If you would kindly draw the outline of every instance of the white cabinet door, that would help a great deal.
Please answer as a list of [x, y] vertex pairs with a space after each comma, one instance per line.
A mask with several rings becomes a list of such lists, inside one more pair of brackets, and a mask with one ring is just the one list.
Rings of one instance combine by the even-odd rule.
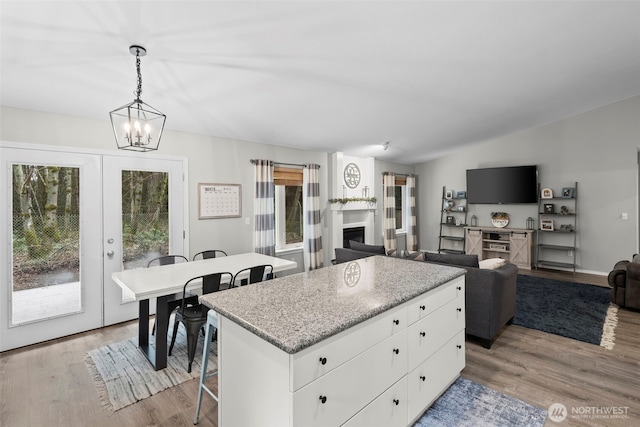
[[405, 427], [407, 423], [408, 398], [407, 381], [406, 375], [355, 416], [342, 426], [345, 427]]
[[293, 425], [310, 426], [322, 426], [341, 425], [403, 376], [407, 373], [407, 342], [406, 329], [405, 329], [299, 390], [293, 394]]

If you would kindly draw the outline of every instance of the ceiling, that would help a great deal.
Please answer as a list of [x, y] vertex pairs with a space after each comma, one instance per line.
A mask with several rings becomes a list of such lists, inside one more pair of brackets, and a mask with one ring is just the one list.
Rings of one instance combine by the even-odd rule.
[[[413, 164], [433, 159], [465, 146], [551, 122], [640, 94], [640, 1], [421, 1], [403, 2], [381, 1], [253, 1], [0, 1], [1, 44], [0, 69], [0, 105], [106, 120], [109, 112], [133, 100], [136, 86], [135, 59], [129, 52], [129, 44], [142, 44], [149, 52], [142, 60], [143, 100], [167, 115], [166, 129], [326, 152], [341, 151], [354, 156], [372, 156], [393, 162]], [[388, 151], [381, 148], [389, 140]]]

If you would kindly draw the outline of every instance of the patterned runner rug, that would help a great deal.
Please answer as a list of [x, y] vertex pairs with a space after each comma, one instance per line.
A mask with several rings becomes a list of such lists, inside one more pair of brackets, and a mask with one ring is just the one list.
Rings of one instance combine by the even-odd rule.
[[547, 412], [541, 409], [464, 378], [460, 377], [452, 385], [425, 413], [412, 427], [488, 427], [492, 426], [499, 427], [511, 426], [526, 427], [542, 427], [545, 423]]
[[[138, 349], [137, 336], [89, 351], [85, 357], [85, 361], [94, 378], [100, 399], [104, 407], [111, 412], [116, 411], [168, 388], [175, 386], [191, 379], [199, 377], [200, 373], [204, 338], [200, 334], [191, 373], [187, 373], [188, 360], [186, 338], [182, 325], [178, 330], [178, 334], [172, 355], [168, 357], [167, 368], [156, 372], [142, 351]], [[209, 357], [208, 371], [212, 372], [217, 369], [217, 355], [212, 351]]]

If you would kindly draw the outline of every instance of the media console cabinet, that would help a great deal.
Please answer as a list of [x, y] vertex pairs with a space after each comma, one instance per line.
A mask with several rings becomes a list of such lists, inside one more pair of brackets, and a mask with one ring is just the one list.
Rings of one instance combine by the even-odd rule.
[[465, 364], [465, 282], [463, 269], [380, 256], [376, 256], [203, 296], [201, 301], [217, 312], [219, 318], [218, 337], [218, 425], [269, 426], [410, 426], [458, 377]]
[[533, 236], [536, 230], [513, 228], [481, 227], [465, 227], [465, 248], [466, 254], [477, 254], [479, 261], [491, 258], [502, 258], [511, 263], [523, 269], [531, 269], [533, 258]]

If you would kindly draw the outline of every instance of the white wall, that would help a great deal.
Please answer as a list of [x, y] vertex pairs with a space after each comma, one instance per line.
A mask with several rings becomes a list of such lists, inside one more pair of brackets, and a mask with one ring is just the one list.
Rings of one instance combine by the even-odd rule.
[[[285, 163], [320, 163], [321, 186], [320, 197], [322, 205], [326, 205], [327, 193], [327, 153], [299, 150], [272, 145], [259, 144], [165, 130], [158, 152], [159, 155], [188, 157], [190, 255], [209, 248], [224, 249], [229, 255], [253, 250], [253, 168], [249, 159], [263, 158]], [[0, 140], [7, 141], [117, 151], [107, 113], [104, 121], [87, 119], [6, 107], [0, 107]], [[199, 220], [197, 186], [199, 182], [210, 183], [242, 183], [242, 218], [234, 218]], [[326, 250], [325, 255], [326, 262], [333, 258]], [[296, 259], [302, 271], [301, 257]], [[245, 218], [250, 218], [250, 225], [245, 224]], [[288, 260], [296, 255], [286, 255]]]
[[[579, 188], [578, 211], [577, 258], [578, 270], [608, 274], [617, 260], [628, 259], [638, 251], [638, 173], [637, 154], [640, 143], [640, 96], [623, 101], [543, 126], [483, 142], [448, 156], [416, 166], [416, 173], [420, 176], [419, 208], [421, 248], [437, 250], [440, 216], [440, 209], [442, 186], [463, 191], [466, 187], [466, 169], [538, 164], [540, 184], [558, 191], [563, 187], [572, 187], [577, 180]], [[490, 212], [497, 210], [509, 212], [512, 220], [510, 226], [524, 228], [527, 216], [537, 217], [537, 205], [470, 205], [469, 217], [473, 214], [479, 217], [478, 225], [490, 225]], [[621, 212], [628, 212], [628, 220], [621, 220]]]

